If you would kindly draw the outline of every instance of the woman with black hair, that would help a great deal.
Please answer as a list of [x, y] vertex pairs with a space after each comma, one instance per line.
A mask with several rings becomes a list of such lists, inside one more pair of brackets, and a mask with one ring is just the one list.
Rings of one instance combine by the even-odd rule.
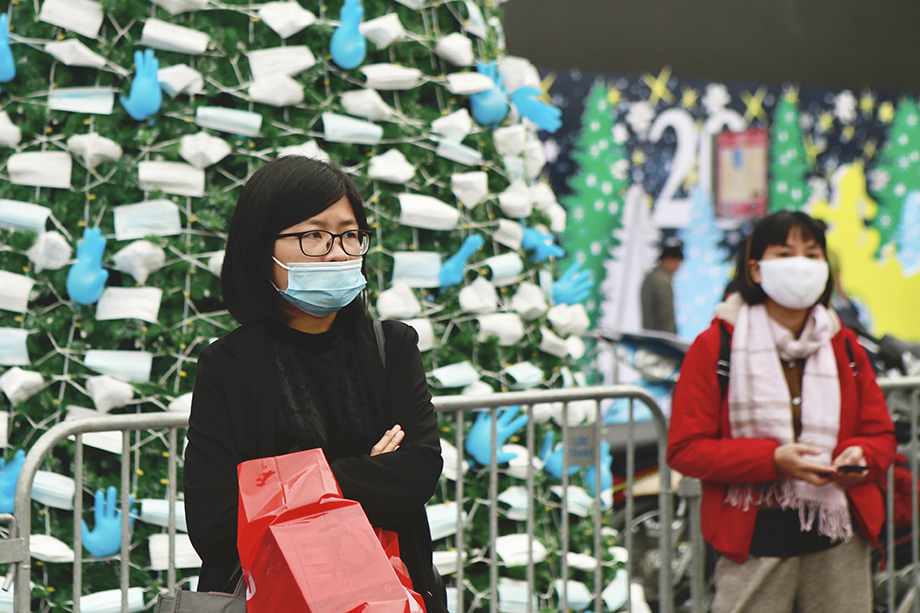
[[202, 560], [199, 591], [233, 591], [228, 584], [239, 562], [236, 546], [238, 498], [237, 465], [244, 461], [321, 447], [345, 497], [360, 502], [372, 525], [398, 533], [400, 552], [416, 591], [424, 597], [429, 613], [445, 612], [439, 578], [433, 568], [431, 537], [424, 506], [434, 491], [442, 469], [438, 431], [414, 329], [397, 321], [383, 322], [380, 345], [364, 299], [365, 261], [372, 240], [362, 200], [352, 179], [337, 167], [308, 157], [290, 156], [274, 160], [257, 171], [246, 184], [231, 220], [221, 279], [224, 303], [241, 326], [202, 350], [198, 361], [185, 457], [185, 503], [189, 536]]
[[864, 613], [873, 609], [869, 546], [876, 546], [885, 515], [880, 484], [897, 450], [892, 423], [872, 367], [856, 336], [827, 306], [832, 290], [824, 231], [805, 213], [784, 211], [761, 218], [739, 252], [735, 276], [737, 290], [718, 306], [712, 326], [697, 338], [686, 355], [674, 395], [669, 431], [668, 462], [673, 469], [703, 482], [701, 519], [704, 538], [722, 555], [716, 567], [713, 612]]

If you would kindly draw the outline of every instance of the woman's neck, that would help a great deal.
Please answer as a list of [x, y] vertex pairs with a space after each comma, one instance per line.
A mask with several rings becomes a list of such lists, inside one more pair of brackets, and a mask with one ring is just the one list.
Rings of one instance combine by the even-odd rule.
[[785, 328], [792, 332], [795, 338], [798, 338], [804, 328], [810, 309], [790, 309], [779, 304], [768, 298], [765, 305], [769, 317]]
[[320, 334], [329, 330], [336, 317], [337, 311], [323, 317], [317, 317], [309, 314], [299, 309], [294, 308], [287, 312], [291, 317], [285, 322], [287, 326], [296, 330], [312, 334]]

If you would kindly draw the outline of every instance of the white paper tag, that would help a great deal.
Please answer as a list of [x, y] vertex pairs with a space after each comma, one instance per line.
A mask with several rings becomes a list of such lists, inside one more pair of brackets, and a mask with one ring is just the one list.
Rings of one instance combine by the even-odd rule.
[[397, 184], [404, 184], [410, 181], [414, 176], [416, 172], [416, 167], [412, 165], [398, 149], [391, 149], [381, 155], [374, 156], [369, 160], [368, 177], [374, 180], [384, 181]]
[[404, 283], [398, 282], [379, 294], [376, 304], [378, 315], [381, 320], [411, 318], [421, 313], [421, 305], [410, 287]]
[[72, 477], [48, 471], [37, 471], [33, 480], [32, 497], [34, 501], [47, 506], [72, 511], [75, 491], [75, 483]]
[[436, 368], [432, 371], [431, 376], [443, 387], [452, 388], [463, 387], [479, 379], [479, 374], [475, 367], [468, 361], [465, 361]]
[[420, 86], [422, 73], [418, 69], [390, 64], [373, 64], [362, 66], [360, 69], [367, 79], [365, 86], [372, 89], [383, 90], [407, 90]]
[[68, 241], [57, 231], [40, 233], [31, 247], [27, 251], [28, 258], [34, 264], [36, 273], [46, 270], [59, 270], [71, 261], [73, 251]]
[[284, 74], [278, 73], [258, 78], [248, 87], [249, 96], [256, 102], [280, 108], [281, 107], [300, 104], [305, 98], [303, 86], [292, 78]]
[[205, 184], [205, 175], [204, 171], [188, 164], [177, 162], [153, 161], [140, 161], [138, 165], [139, 185], [140, 189], [145, 191], [160, 190], [166, 193], [180, 195], [198, 197], [204, 196]]
[[21, 185], [65, 189], [69, 189], [70, 185], [72, 166], [72, 158], [68, 153], [60, 151], [48, 151], [44, 152], [27, 152], [14, 154], [8, 159], [7, 168], [10, 183]]
[[482, 154], [478, 151], [464, 145], [447, 140], [441, 139], [436, 148], [436, 154], [452, 161], [469, 166], [477, 166], [482, 164], [483, 158]]
[[31, 397], [44, 387], [44, 380], [41, 374], [37, 372], [23, 370], [17, 366], [9, 369], [0, 376], [0, 388], [8, 398], [11, 404], [15, 405]]
[[494, 241], [515, 250], [520, 249], [523, 237], [524, 229], [520, 223], [507, 219], [498, 219], [498, 228], [493, 231], [492, 236]]
[[458, 300], [463, 311], [474, 313], [487, 313], [494, 312], [497, 308], [497, 293], [494, 285], [481, 276], [462, 289], [458, 297]]
[[525, 361], [509, 366], [505, 369], [505, 373], [513, 379], [512, 389], [529, 389], [543, 382], [544, 375], [542, 370], [530, 362]]
[[495, 83], [491, 77], [477, 72], [460, 72], [447, 74], [447, 88], [452, 94], [459, 95], [469, 95], [486, 91], [494, 87]]
[[352, 143], [374, 145], [379, 143], [383, 136], [383, 127], [370, 122], [332, 113], [322, 113], [324, 140], [329, 142]]
[[277, 74], [283, 74], [289, 76], [294, 76], [314, 66], [316, 62], [315, 58], [309, 48], [303, 45], [287, 46], [254, 50], [247, 53], [253, 79], [258, 79]]
[[435, 230], [451, 230], [456, 227], [459, 220], [459, 210], [433, 197], [416, 194], [403, 193], [397, 195], [401, 209], [399, 223], [406, 226]]
[[89, 38], [96, 38], [104, 18], [104, 14], [101, 4], [90, 0], [45, 0], [39, 14], [40, 21], [68, 29]]
[[[139, 519], [144, 522], [150, 524], [168, 527], [169, 505], [169, 501], [161, 499], [142, 499], [135, 502], [140, 505], [140, 512]], [[176, 529], [187, 532], [186, 518], [184, 501], [179, 500], [175, 505], [175, 523]]]
[[117, 269], [132, 275], [136, 282], [143, 285], [150, 274], [162, 268], [165, 263], [165, 252], [160, 246], [144, 240], [139, 240], [129, 244], [112, 255], [112, 259]]
[[530, 190], [524, 182], [519, 180], [514, 180], [503, 192], [499, 194], [499, 202], [502, 213], [507, 217], [516, 219], [529, 217], [532, 212], [533, 208], [533, 203]]
[[494, 313], [492, 314], [483, 315], [478, 318], [480, 328], [477, 341], [481, 343], [487, 340], [490, 336], [494, 335], [498, 337], [500, 346], [513, 346], [518, 343], [525, 333], [521, 319], [517, 314], [511, 313]]
[[90, 169], [97, 167], [101, 162], [116, 161], [122, 157], [123, 151], [119, 145], [110, 139], [103, 137], [96, 132], [82, 134], [76, 134], [70, 137], [66, 142], [68, 150], [82, 161], [84, 166]]
[[182, 230], [179, 209], [176, 204], [168, 200], [155, 200], [120, 206], [113, 209], [116, 240], [128, 240], [142, 238], [149, 235], [168, 236], [180, 234]]
[[35, 282], [34, 280], [26, 276], [10, 272], [4, 270], [0, 270], [0, 309], [21, 313], [25, 313], [28, 308], [29, 295]]
[[71, 38], [60, 41], [53, 41], [45, 44], [45, 52], [51, 55], [60, 62], [66, 65], [73, 66], [85, 66], [100, 69], [106, 65], [106, 59], [88, 48], [80, 40]]
[[520, 314], [525, 321], [531, 321], [541, 316], [549, 309], [542, 289], [538, 286], [529, 282], [522, 282], [518, 287], [512, 299], [511, 306], [514, 311]]
[[113, 89], [106, 87], [74, 87], [70, 88], [55, 88], [50, 91], [47, 104], [49, 109], [70, 112], [104, 115], [109, 115], [113, 112], [115, 98]]
[[29, 331], [24, 329], [4, 327], [0, 329], [0, 365], [5, 366], [22, 366], [30, 364], [30, 361], [27, 348], [27, 339]]
[[109, 375], [123, 381], [145, 383], [149, 382], [152, 366], [153, 354], [145, 351], [113, 350], [98, 350], [94, 349], [87, 351], [84, 357], [84, 362], [87, 367], [98, 372]]
[[466, 208], [470, 209], [484, 201], [489, 192], [488, 187], [488, 178], [486, 173], [482, 171], [473, 171], [475, 172], [453, 174], [451, 177], [451, 191]]
[[[194, 548], [187, 534], [175, 534], [175, 568], [197, 568], [201, 566], [201, 561]], [[169, 534], [154, 534], [149, 537], [149, 549], [151, 565], [151, 569], [157, 571], [168, 570]]]
[[[123, 442], [122, 432], [118, 431], [107, 431], [105, 432], [92, 432], [82, 434], [82, 440], [84, 445], [112, 453], [118, 455], [122, 454]], [[65, 417], [65, 421], [70, 421], [79, 419], [90, 418], [97, 419], [105, 415], [97, 410], [71, 405], [67, 407], [67, 413]], [[69, 439], [74, 440], [73, 434]]]
[[440, 135], [445, 139], [459, 143], [472, 131], [473, 122], [471, 116], [465, 107], [459, 110], [432, 121], [431, 126], [432, 132]]
[[29, 546], [31, 557], [47, 563], [64, 563], [71, 564], [74, 560], [74, 552], [67, 544], [53, 536], [39, 533], [30, 535]]
[[377, 91], [372, 89], [360, 89], [343, 92], [340, 96], [340, 100], [344, 108], [348, 114], [373, 121], [382, 121], [387, 119], [395, 114], [395, 110], [384, 102]]
[[271, 2], [262, 6], [258, 12], [259, 18], [283, 39], [287, 38], [313, 24], [316, 20], [315, 15], [301, 6], [298, 2]]
[[414, 318], [403, 320], [403, 322], [413, 327], [419, 336], [418, 344], [418, 348], [420, 352], [428, 351], [434, 348], [434, 331], [433, 326], [430, 320], [426, 318]]
[[259, 136], [263, 116], [257, 113], [221, 107], [208, 107], [204, 106], [196, 108], [196, 124], [202, 127], [245, 136]]
[[189, 95], [202, 93], [204, 89], [203, 75], [185, 64], [178, 64], [164, 68], [161, 68], [158, 72], [158, 80], [163, 91], [173, 99], [180, 93]]
[[203, 32], [154, 19], [148, 19], [145, 23], [141, 37], [140, 45], [162, 50], [195, 55], [199, 55], [205, 52], [209, 44], [209, 36]]
[[123, 319], [138, 319], [156, 324], [163, 292], [161, 288], [148, 287], [136, 288], [114, 287], [106, 287], [96, 306], [96, 319], [101, 321]]
[[229, 144], [222, 139], [202, 131], [192, 135], [184, 135], [180, 141], [180, 156], [196, 168], [203, 169], [218, 162], [228, 155], [232, 150]]
[[488, 266], [492, 273], [491, 281], [494, 286], [501, 287], [513, 283], [524, 270], [524, 264], [520, 256], [515, 253], [508, 253], [489, 258], [483, 261], [481, 265]]
[[431, 288], [440, 287], [439, 275], [441, 264], [441, 254], [434, 252], [413, 252], [397, 252], [393, 253], [394, 262], [392, 276], [392, 283], [402, 282], [413, 288]]
[[473, 48], [472, 41], [461, 33], [455, 32], [440, 39], [436, 44], [434, 50], [435, 54], [447, 61], [456, 66], [464, 67], [473, 65], [475, 59]]

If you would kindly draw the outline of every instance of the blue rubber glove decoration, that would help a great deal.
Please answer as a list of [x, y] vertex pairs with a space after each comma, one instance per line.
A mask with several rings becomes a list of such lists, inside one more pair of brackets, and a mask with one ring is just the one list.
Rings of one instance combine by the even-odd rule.
[[132, 83], [130, 95], [127, 99], [122, 95], [120, 99], [121, 104], [132, 118], [138, 121], [143, 121], [155, 115], [160, 109], [162, 102], [162, 91], [158, 79], [159, 63], [152, 50], [148, 49], [143, 52], [139, 50], [134, 52], [135, 68], [135, 75]]
[[[541, 458], [544, 463], [544, 471], [548, 474], [556, 479], [561, 480], [563, 471], [563, 459], [564, 447], [562, 443], [554, 448], [554, 432], [548, 431], [544, 436], [541, 448]], [[569, 467], [569, 474], [571, 475], [578, 471], [580, 467]]]
[[100, 298], [109, 274], [101, 265], [106, 242], [99, 228], [86, 228], [83, 237], [77, 244], [77, 263], [72, 266], [68, 273], [66, 285], [67, 291], [71, 299], [78, 304], [89, 305], [96, 303]]
[[552, 257], [559, 258], [566, 254], [564, 250], [553, 242], [554, 238], [551, 234], [543, 233], [532, 228], [525, 227], [522, 240], [522, 247], [527, 251], [533, 251], [529, 259], [534, 262], [542, 262]]
[[359, 0], [345, 0], [340, 15], [341, 24], [332, 35], [330, 46], [330, 55], [336, 64], [345, 69], [353, 69], [361, 65], [365, 58], [367, 49], [367, 43], [364, 35], [360, 32], [359, 27], [364, 15], [364, 9]]
[[553, 283], [553, 299], [555, 304], [562, 304], [571, 305], [579, 303], [585, 300], [588, 296], [592, 287], [594, 286], [593, 273], [590, 271], [581, 271], [581, 265], [576, 262], [567, 268], [559, 279]]
[[[95, 494], [94, 521], [94, 529], [90, 531], [85, 520], [82, 521], [82, 540], [85, 547], [93, 556], [101, 558], [113, 555], [119, 552], [121, 548], [121, 514], [116, 505], [118, 493], [114, 486], [109, 486], [104, 496], [102, 490], [97, 490]], [[129, 520], [129, 526], [133, 526], [134, 519], [132, 516]]]
[[560, 109], [539, 99], [542, 94], [538, 89], [530, 87], [520, 87], [511, 95], [511, 100], [521, 116], [525, 117], [534, 123], [539, 129], [552, 133], [556, 132], [562, 124]]
[[467, 262], [472, 255], [474, 253], [483, 246], [484, 240], [482, 236], [477, 234], [473, 234], [466, 238], [463, 244], [457, 252], [441, 265], [439, 276], [440, 287], [444, 288], [457, 285], [463, 281], [463, 275]]
[[14, 505], [15, 492], [18, 479], [25, 457], [25, 451], [21, 449], [16, 451], [12, 460], [7, 464], [4, 458], [0, 458], [0, 513], [13, 513]]
[[[612, 487], [613, 481], [611, 466], [612, 458], [609, 443], [602, 440], [601, 445], [601, 491], [604, 491]], [[596, 467], [593, 465], [587, 468], [584, 478], [585, 485], [592, 497], [595, 496], [596, 474]]]
[[508, 96], [503, 87], [503, 76], [497, 72], [495, 62], [478, 62], [477, 71], [492, 78], [495, 84], [492, 88], [469, 96], [471, 102], [473, 118], [481, 125], [488, 126], [499, 124], [507, 115], [509, 108]]
[[[491, 433], [492, 419], [489, 411], [481, 411], [466, 437], [465, 448], [476, 462], [483, 466], [488, 466], [491, 461]], [[518, 405], [498, 411], [497, 422], [497, 443], [500, 448], [509, 438], [526, 424], [528, 416], [524, 415], [515, 418], [520, 409]], [[496, 459], [499, 464], [508, 462], [518, 456], [512, 452], [499, 452]]]
[[12, 53], [9, 40], [8, 25], [8, 15], [4, 13], [0, 17], [0, 83], [6, 83], [12, 81], [16, 75], [15, 59]]

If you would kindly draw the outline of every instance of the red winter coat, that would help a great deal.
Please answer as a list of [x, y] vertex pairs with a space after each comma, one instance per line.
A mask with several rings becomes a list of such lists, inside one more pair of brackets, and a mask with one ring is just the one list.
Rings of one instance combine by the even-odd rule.
[[[741, 563], [748, 559], [758, 508], [752, 507], [745, 511], [725, 501], [728, 484], [767, 483], [779, 478], [773, 457], [779, 442], [767, 439], [732, 439], [730, 432], [727, 393], [723, 399], [716, 371], [720, 348], [720, 324], [715, 319], [711, 327], [699, 335], [686, 354], [675, 390], [670, 421], [667, 455], [669, 465], [679, 473], [702, 480], [701, 522], [704, 539], [730, 560]], [[838, 441], [832, 457], [839, 455], [846, 447], [860, 445], [870, 469], [865, 480], [846, 491], [858, 530], [869, 543], [877, 547], [879, 534], [885, 518], [884, 500], [880, 486], [896, 454], [896, 440], [884, 396], [876, 381], [873, 368], [851, 329], [845, 327], [832, 338], [841, 388], [841, 414]], [[846, 338], [851, 346], [856, 368], [855, 376], [846, 349]], [[734, 328], [726, 322], [729, 332]]]

